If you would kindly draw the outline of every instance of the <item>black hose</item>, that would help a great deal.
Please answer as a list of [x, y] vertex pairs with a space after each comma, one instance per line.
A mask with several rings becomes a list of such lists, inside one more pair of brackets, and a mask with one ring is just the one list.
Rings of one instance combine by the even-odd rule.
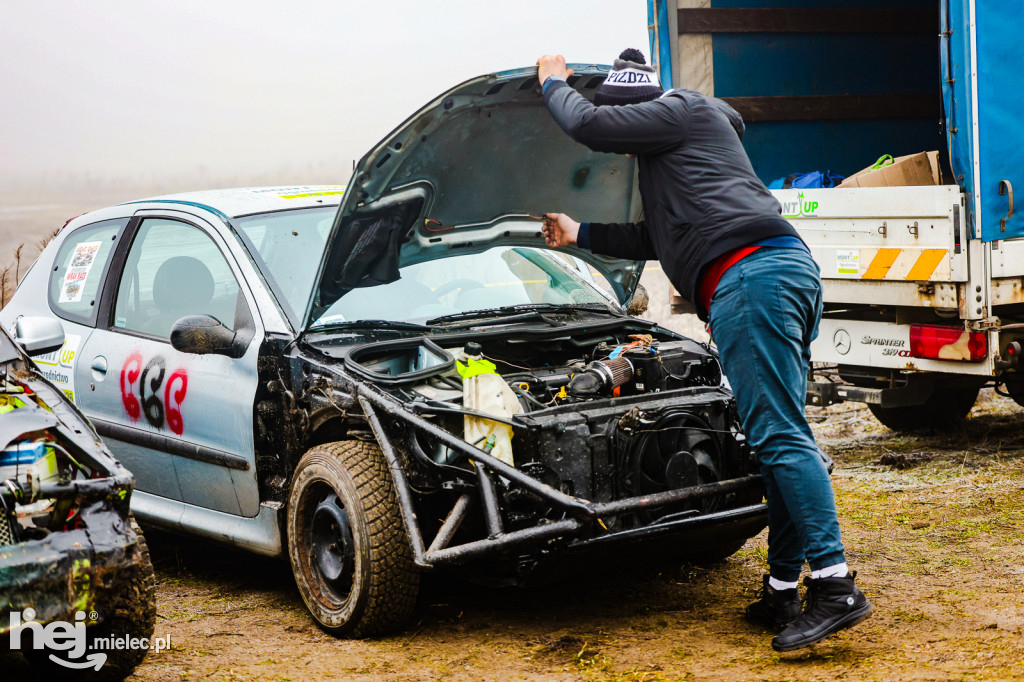
[[549, 407], [535, 397], [528, 391], [516, 385], [510, 385], [513, 391], [541, 409], [546, 409]]

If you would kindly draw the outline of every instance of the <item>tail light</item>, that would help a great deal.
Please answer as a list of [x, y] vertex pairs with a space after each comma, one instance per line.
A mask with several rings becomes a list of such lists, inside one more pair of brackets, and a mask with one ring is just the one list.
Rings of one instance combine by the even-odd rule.
[[910, 328], [910, 349], [912, 357], [945, 360], [979, 362], [988, 357], [987, 336], [985, 332], [971, 331], [958, 327], [935, 325], [913, 324]]

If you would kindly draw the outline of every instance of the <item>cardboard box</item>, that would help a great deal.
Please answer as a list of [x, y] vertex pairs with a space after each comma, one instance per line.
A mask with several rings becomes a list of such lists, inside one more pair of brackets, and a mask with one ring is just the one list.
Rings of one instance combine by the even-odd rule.
[[936, 185], [941, 184], [937, 150], [894, 158], [893, 162], [873, 171], [869, 167], [845, 179], [838, 187], [878, 187]]

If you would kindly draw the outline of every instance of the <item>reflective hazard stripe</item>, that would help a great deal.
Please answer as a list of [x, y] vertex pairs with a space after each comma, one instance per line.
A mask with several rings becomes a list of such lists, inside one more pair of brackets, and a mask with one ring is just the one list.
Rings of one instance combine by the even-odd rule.
[[900, 249], [883, 248], [878, 251], [861, 277], [863, 279], [884, 279], [887, 273], [900, 254], [902, 250]]
[[928, 280], [939, 264], [948, 253], [947, 249], [925, 249], [905, 277], [904, 280]]
[[861, 279], [878, 280], [928, 281], [932, 279], [941, 266], [945, 265], [939, 275], [939, 279], [945, 280], [949, 274], [948, 249], [914, 249], [882, 248], [877, 250], [863, 249], [860, 254], [860, 263], [869, 263], [860, 276]]

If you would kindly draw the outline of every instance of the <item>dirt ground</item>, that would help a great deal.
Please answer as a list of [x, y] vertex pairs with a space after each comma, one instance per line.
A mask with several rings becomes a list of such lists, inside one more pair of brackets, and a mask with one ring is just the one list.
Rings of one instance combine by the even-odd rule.
[[[404, 632], [378, 640], [337, 640], [319, 631], [305, 611], [286, 562], [263, 559], [206, 542], [149, 532], [159, 582], [157, 635], [171, 635], [172, 650], [150, 655], [131, 680], [141, 681], [190, 680], [641, 680], [1024, 679], [1024, 409], [986, 390], [966, 423], [951, 434], [902, 436], [883, 428], [862, 405], [844, 405], [808, 410], [820, 443], [837, 460], [834, 482], [849, 561], [878, 611], [868, 621], [809, 649], [781, 655], [770, 650], [770, 634], [747, 625], [741, 616], [765, 569], [766, 534], [754, 538], [737, 554], [715, 567], [640, 567], [634, 573], [570, 575], [554, 585], [529, 588], [486, 588], [447, 578], [426, 581], [414, 620]], [[56, 208], [20, 207], [0, 213], [0, 240], [30, 242], [50, 226], [39, 218], [49, 210], [62, 221], [80, 212], [75, 204]], [[2, 680], [33, 679], [19, 655], [0, 654]], [[665, 283], [661, 273], [649, 271], [653, 318], [663, 316]], [[676, 319], [672, 325], [692, 329], [692, 322]]]

